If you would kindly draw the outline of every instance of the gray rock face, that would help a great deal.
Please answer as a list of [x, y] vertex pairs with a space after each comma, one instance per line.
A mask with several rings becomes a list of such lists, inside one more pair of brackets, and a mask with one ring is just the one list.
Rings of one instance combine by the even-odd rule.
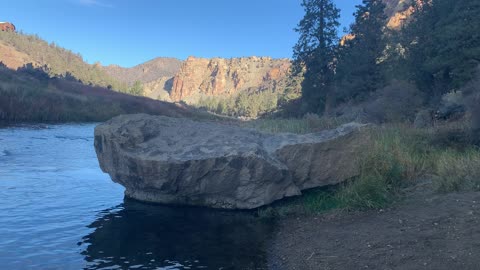
[[255, 130], [211, 122], [196, 122], [191, 120], [139, 114], [119, 116], [95, 128], [95, 147], [102, 170], [110, 175], [112, 180], [124, 186], [126, 196], [143, 201], [171, 204], [192, 205], [232, 209], [252, 209], [286, 197], [300, 195], [302, 190], [315, 187], [336, 184], [359, 174], [358, 157], [369, 140], [364, 125], [354, 123], [345, 125], [337, 129], [307, 135], [285, 134], [266, 134]]
[[417, 128], [425, 128], [432, 127], [434, 123], [434, 112], [430, 110], [421, 110], [416, 114], [414, 122], [414, 127]]

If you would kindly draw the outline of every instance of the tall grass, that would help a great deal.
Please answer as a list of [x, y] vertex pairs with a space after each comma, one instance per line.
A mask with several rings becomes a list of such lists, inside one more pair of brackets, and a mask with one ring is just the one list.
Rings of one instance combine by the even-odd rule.
[[480, 191], [480, 151], [471, 149], [462, 153], [450, 150], [443, 152], [438, 157], [434, 183], [437, 190], [444, 192], [459, 191], [470, 191], [468, 190]]
[[256, 129], [266, 132], [271, 133], [278, 133], [282, 132], [302, 134], [321, 131], [321, 130], [332, 129], [337, 127], [348, 122], [346, 119], [338, 118], [320, 117], [314, 114], [308, 114], [302, 118], [270, 119], [266, 118], [245, 122], [243, 126]]
[[[432, 182], [431, 188], [437, 192], [446, 192], [476, 190], [480, 190], [480, 150], [471, 145], [459, 147], [451, 144], [439, 143], [437, 137], [441, 136], [449, 128], [443, 127], [436, 129], [415, 129], [407, 125], [388, 125], [372, 129], [373, 144], [368, 149], [362, 162], [359, 176], [335, 187], [323, 188], [304, 192], [303, 196], [290, 200], [259, 210], [260, 215], [282, 215], [304, 213], [321, 212], [333, 209], [353, 210], [382, 208], [401, 198], [405, 188], [413, 186], [428, 179]], [[300, 133], [309, 132], [303, 119], [297, 124], [304, 123]]]

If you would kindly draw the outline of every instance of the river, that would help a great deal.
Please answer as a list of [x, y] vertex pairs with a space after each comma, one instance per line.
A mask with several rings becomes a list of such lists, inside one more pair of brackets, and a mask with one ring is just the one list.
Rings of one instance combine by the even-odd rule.
[[93, 124], [73, 124], [69, 125], [47, 125], [15, 127], [0, 129], [0, 265], [2, 269], [236, 269], [267, 269], [267, 243], [273, 225], [269, 222], [255, 217], [252, 213], [211, 210], [197, 208], [173, 207], [145, 204], [123, 198], [123, 187], [112, 182], [109, 177], [100, 170], [93, 146]]

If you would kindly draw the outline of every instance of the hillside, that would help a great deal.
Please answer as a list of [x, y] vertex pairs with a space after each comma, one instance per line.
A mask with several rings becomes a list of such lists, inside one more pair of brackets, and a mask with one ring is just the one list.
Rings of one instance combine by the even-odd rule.
[[156, 114], [177, 117], [190, 117], [195, 116], [191, 110], [170, 103], [152, 100], [147, 98], [133, 96], [117, 92], [100, 87], [84, 85], [78, 82], [55, 77], [51, 78], [40, 69], [22, 69], [15, 71], [0, 65], [0, 119], [0, 123], [45, 122], [71, 122], [104, 121], [121, 114], [140, 113]]
[[3, 62], [8, 68], [16, 69], [28, 63], [32, 63], [34, 67], [42, 67], [48, 72], [50, 76], [71, 77], [72, 76], [76, 79], [80, 80], [85, 84], [89, 84], [106, 87], [111, 86], [116, 90], [126, 91], [127, 87], [126, 84], [120, 82], [110, 76], [97, 65], [90, 65], [84, 61], [81, 55], [60, 47], [53, 43], [48, 43], [36, 35], [28, 35], [20, 33], [8, 32], [0, 31], [0, 62]]
[[[237, 116], [257, 116], [257, 114], [275, 110], [279, 101], [286, 95], [292, 98], [298, 97], [300, 92], [297, 84], [293, 86], [288, 77], [291, 62], [287, 59], [272, 59], [268, 57], [252, 57], [225, 59], [219, 58], [208, 59], [191, 57], [184, 61], [173, 58], [157, 58], [131, 68], [124, 68], [116, 65], [104, 66], [98, 63], [91, 65], [85, 62], [81, 56], [58, 46], [53, 43], [49, 44], [36, 35], [8, 32], [0, 32], [0, 59], [7, 67], [15, 70], [31, 63], [31, 68], [41, 68], [51, 77], [67, 78], [71, 81], [78, 81], [86, 85], [105, 87], [121, 92], [144, 96], [164, 101], [173, 102], [183, 101], [198, 107], [203, 107], [209, 110], [226, 107], [218, 111]], [[135, 81], [142, 84], [134, 85]], [[290, 87], [285, 95], [287, 86]]]
[[184, 102], [188, 104], [221, 114], [236, 116], [256, 117], [262, 114], [274, 111], [282, 101], [298, 98], [300, 92], [299, 83], [289, 77], [291, 64], [289, 59], [273, 59], [269, 57], [248, 57], [227, 59], [223, 58], [214, 58], [210, 59], [193, 57], [189, 57], [181, 66], [178, 72], [173, 77], [162, 77], [144, 84], [144, 95], [151, 98], [172, 102]]
[[164, 77], [173, 77], [179, 70], [182, 64], [181, 60], [174, 58], [166, 58], [160, 57], [130, 68], [126, 68], [115, 65], [111, 65], [102, 67], [103, 70], [109, 75], [119, 81], [132, 85], [135, 81], [139, 81], [143, 83], [147, 83], [158, 79]]
[[173, 80], [173, 85], [171, 91], [171, 98], [176, 101], [192, 99], [197, 95], [214, 96], [231, 96], [248, 89], [277, 91], [279, 87], [279, 83], [288, 76], [291, 62], [287, 59], [272, 59], [268, 57], [255, 57], [226, 59], [220, 58], [207, 59], [201, 58], [189, 57], [185, 62], [182, 67]]
[[[289, 77], [291, 64], [289, 59], [272, 59], [268, 57], [250, 57], [226, 59], [222, 58], [214, 58], [210, 59], [190, 57], [185, 61], [173, 58], [157, 58], [130, 68], [125, 68], [117, 65], [103, 66], [99, 64], [92, 65], [85, 63], [80, 55], [46, 42], [35, 35], [29, 35], [0, 32], [0, 60], [9, 68], [16, 69], [30, 63], [35, 67], [43, 67], [52, 76], [68, 77], [72, 76], [83, 83], [105, 87], [110, 86], [114, 89], [127, 93], [135, 82], [140, 82], [143, 89], [131, 93], [139, 94], [154, 99], [171, 102], [183, 102], [212, 111], [233, 116], [241, 116], [256, 117], [261, 114], [275, 111], [279, 105], [289, 100], [298, 98], [300, 94], [300, 86], [298, 81]], [[385, 13], [388, 17], [386, 24], [390, 29], [399, 29], [411, 15], [412, 11], [411, 6], [415, 0], [383, 0], [386, 5]]]

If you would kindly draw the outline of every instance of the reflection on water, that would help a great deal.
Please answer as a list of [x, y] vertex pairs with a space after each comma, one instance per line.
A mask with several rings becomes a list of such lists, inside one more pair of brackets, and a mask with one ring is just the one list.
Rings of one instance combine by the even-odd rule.
[[19, 127], [0, 129], [0, 269], [59, 269], [63, 270], [94, 269], [198, 269], [204, 267], [208, 269], [265, 269], [265, 243], [271, 226], [248, 213], [214, 211], [195, 208], [176, 208], [154, 205], [148, 205], [132, 201], [123, 201], [123, 187], [113, 183], [99, 168], [93, 145], [93, 124], [83, 125], [57, 125], [40, 128], [30, 127]]
[[124, 268], [159, 269], [266, 269], [266, 243], [271, 227], [270, 223], [253, 217], [251, 213], [228, 212], [195, 208], [183, 208], [144, 204], [127, 199], [124, 203], [110, 210], [104, 211], [97, 221], [93, 222], [90, 226], [94, 231], [83, 239], [81, 245], [88, 245], [83, 253], [88, 263], [87, 269], [111, 268], [126, 269]]

